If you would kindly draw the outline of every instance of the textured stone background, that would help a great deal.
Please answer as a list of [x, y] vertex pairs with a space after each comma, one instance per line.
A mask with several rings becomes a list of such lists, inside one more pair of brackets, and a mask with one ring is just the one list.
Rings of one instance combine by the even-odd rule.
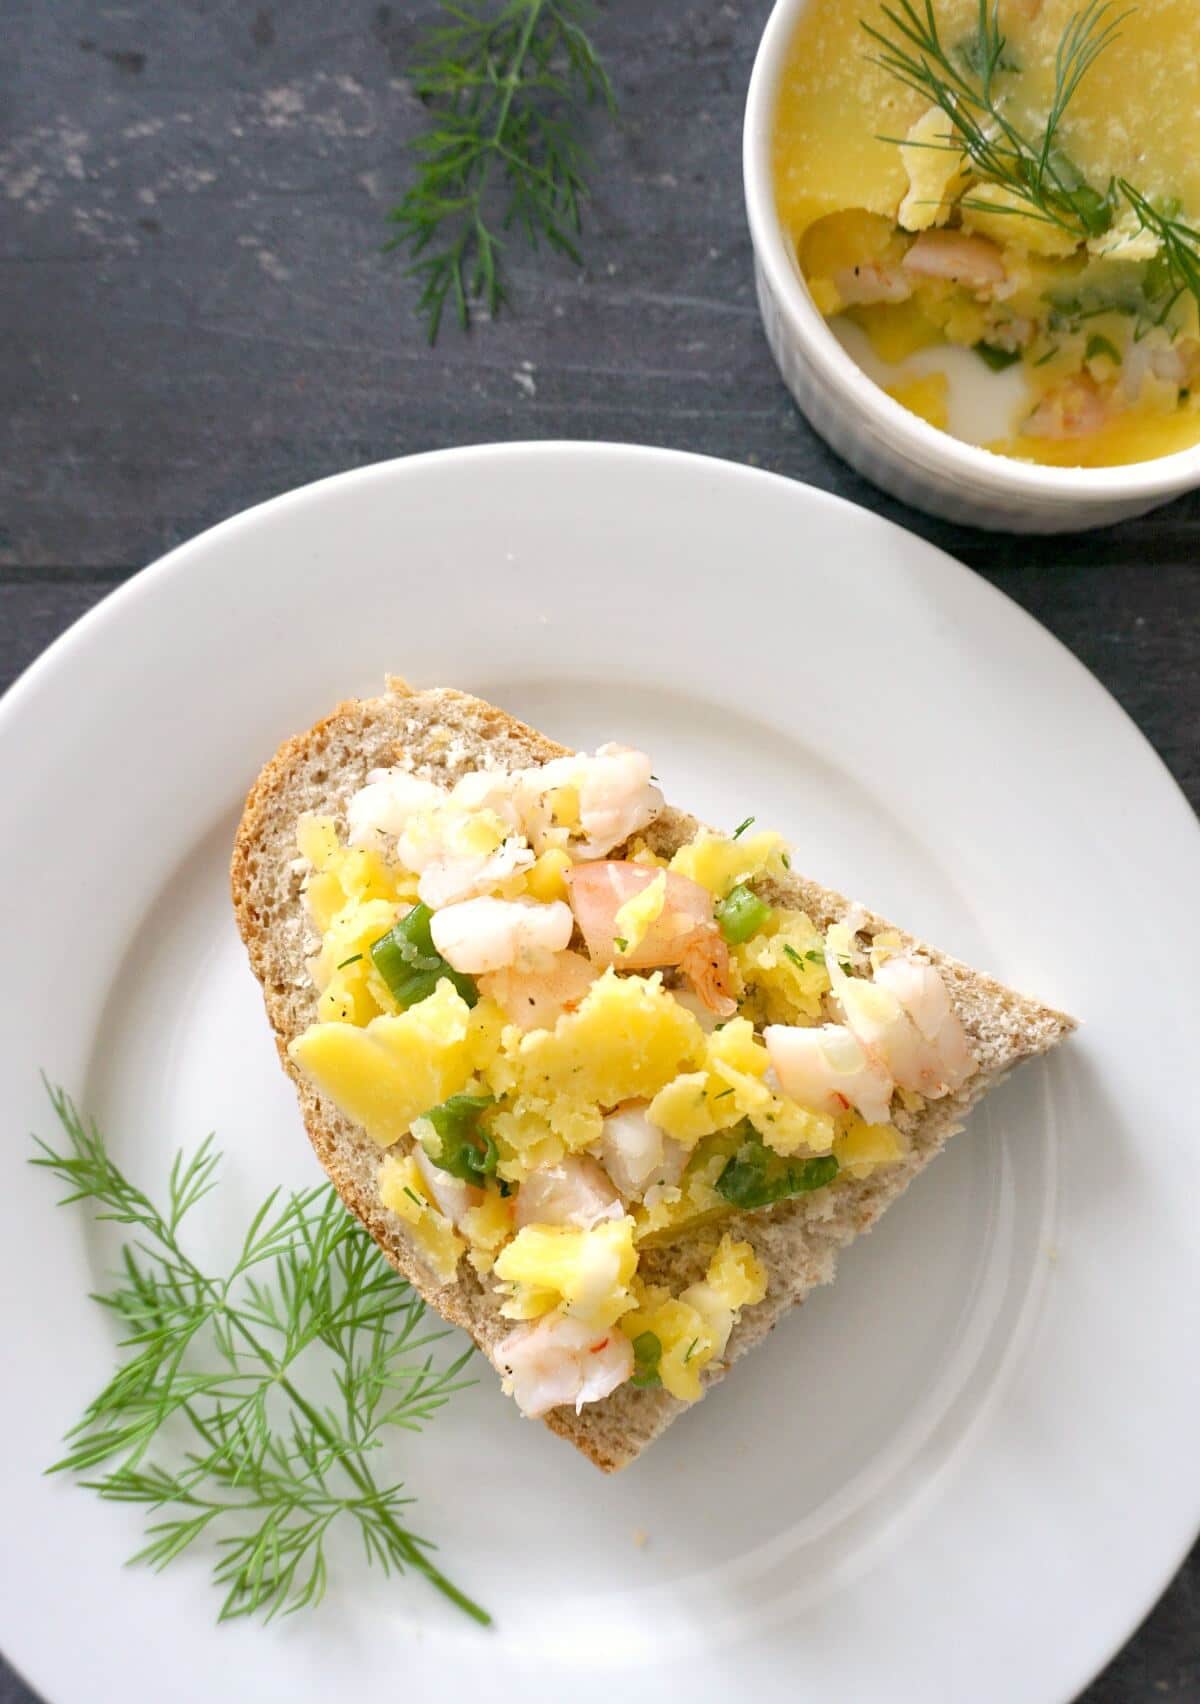
[[[812, 435], [777, 379], [757, 325], [740, 191], [740, 116], [750, 65], [768, 5], [695, 0], [612, 0], [594, 32], [621, 96], [620, 125], [598, 125], [584, 273], [513, 250], [514, 312], [464, 339], [451, 327], [432, 351], [411, 311], [413, 293], [396, 262], [380, 256], [385, 211], [405, 178], [404, 143], [421, 116], [403, 78], [411, 44], [432, 8], [349, 0], [255, 5], [252, 0], [132, 0], [114, 7], [75, 0], [0, 0], [4, 45], [0, 84], [0, 687], [111, 587], [178, 541], [262, 498], [343, 468], [417, 450], [484, 440], [577, 437], [669, 445], [754, 462], [885, 511], [955, 553], [1041, 619], [1106, 683], [1158, 749], [1195, 805], [1200, 798], [1200, 595], [1194, 564], [1200, 497], [1104, 534], [1042, 542], [991, 537], [920, 518], [861, 483]], [[1195, 1555], [1141, 1631], [1086, 1696], [1089, 1704], [1200, 1699], [1200, 1570]], [[0, 1704], [32, 1696], [0, 1666]]]

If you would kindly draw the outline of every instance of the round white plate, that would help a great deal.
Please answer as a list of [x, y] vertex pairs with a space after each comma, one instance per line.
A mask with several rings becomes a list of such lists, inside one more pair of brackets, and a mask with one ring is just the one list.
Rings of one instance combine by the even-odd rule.
[[[0, 854], [8, 983], [0, 1056], [9, 1109], [0, 1234], [6, 1402], [0, 1408], [0, 1478], [8, 1537], [0, 1646], [55, 1704], [151, 1700], [516, 1697], [526, 1704], [690, 1698], [998, 1704], [1069, 1699], [1127, 1637], [1182, 1559], [1200, 1514], [1196, 1310], [1200, 1284], [1193, 1067], [1199, 1023], [1196, 823], [1157, 758], [1095, 681], [1021, 611], [959, 565], [872, 515], [783, 479], [683, 455], [607, 446], [524, 445], [420, 457], [344, 475], [267, 504], [188, 544], [117, 592], [55, 645], [0, 705], [6, 827]], [[226, 1156], [213, 1244], [277, 1182], [311, 1181], [316, 1171], [232, 922], [225, 870], [244, 791], [279, 740], [390, 673], [472, 689], [572, 744], [621, 738], [647, 747], [671, 797], [728, 826], [753, 812], [794, 839], [801, 867], [1085, 1021], [1077, 1039], [1004, 1085], [823, 1291], [629, 1471], [609, 1479], [504, 1401], [490, 1373], [394, 1454], [450, 1575], [494, 1611], [496, 1629], [482, 1632], [415, 1579], [384, 1581], [350, 1552], [321, 1610], [279, 1624], [216, 1627], [205, 1558], [186, 1558], [159, 1577], [120, 1564], [139, 1545], [139, 1514], [39, 1473], [113, 1358], [112, 1326], [91, 1301], [109, 1246], [26, 1160], [30, 1131], [53, 1135], [39, 1066], [98, 1117], [122, 1163], [157, 1189], [172, 1151], [216, 1128]]]

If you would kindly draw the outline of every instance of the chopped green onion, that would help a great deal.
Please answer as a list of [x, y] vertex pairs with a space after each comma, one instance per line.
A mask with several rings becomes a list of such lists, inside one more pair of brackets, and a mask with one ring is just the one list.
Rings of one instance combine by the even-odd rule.
[[372, 961], [401, 1009], [406, 1009], [431, 995], [442, 978], [448, 979], [469, 1007], [474, 1007], [479, 997], [475, 984], [469, 977], [455, 971], [436, 950], [431, 935], [432, 912], [428, 906], [417, 904], [386, 933], [370, 945]]
[[1098, 333], [1093, 333], [1088, 339], [1085, 355], [1085, 361], [1090, 361], [1101, 356], [1106, 357], [1118, 366], [1123, 365], [1121, 354], [1112, 342], [1106, 337]]
[[974, 345], [974, 351], [992, 371], [1002, 371], [1021, 361], [1020, 351], [1008, 349], [981, 341]]
[[436, 1152], [432, 1143], [423, 1142], [425, 1153], [434, 1165], [463, 1181], [478, 1185], [497, 1170], [498, 1151], [494, 1139], [482, 1124], [482, 1114], [495, 1103], [494, 1096], [456, 1095], [425, 1113], [424, 1117], [433, 1127], [438, 1139]]
[[732, 839], [737, 840], [756, 820], [754, 816], [749, 816], [741, 822], [732, 835]]
[[770, 916], [771, 908], [755, 894], [749, 886], [744, 883], [735, 886], [724, 900], [716, 903], [715, 914], [725, 940], [732, 945], [744, 943], [759, 932]]
[[339, 970], [361, 960], [363, 956], [361, 952], [350, 956], [339, 963], [335, 968]]
[[759, 1208], [827, 1186], [838, 1173], [839, 1165], [835, 1155], [820, 1156], [803, 1161], [784, 1162], [762, 1140], [747, 1122], [739, 1128], [747, 1137], [737, 1154], [729, 1160], [716, 1181], [715, 1188], [733, 1206], [744, 1209]]
[[635, 1363], [635, 1369], [630, 1382], [637, 1388], [652, 1388], [660, 1386], [659, 1366], [662, 1354], [662, 1343], [655, 1333], [646, 1331], [632, 1340]]

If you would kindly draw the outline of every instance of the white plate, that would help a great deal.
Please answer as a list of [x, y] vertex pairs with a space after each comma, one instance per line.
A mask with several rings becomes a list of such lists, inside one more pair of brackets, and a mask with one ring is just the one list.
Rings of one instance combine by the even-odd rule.
[[[9, 985], [0, 1051], [10, 1117], [0, 1228], [6, 1400], [0, 1409], [0, 1479], [8, 1540], [0, 1644], [54, 1704], [231, 1697], [304, 1704], [338, 1695], [640, 1701], [688, 1689], [695, 1700], [1066, 1700], [1127, 1637], [1185, 1554], [1200, 1511], [1194, 1059], [1200, 1007], [1188, 946], [1199, 940], [1196, 824], [1156, 757], [1095, 681], [1023, 613], [963, 568], [883, 521], [809, 489], [742, 468], [668, 453], [603, 446], [543, 445], [457, 451], [354, 472], [280, 499], [205, 534], [120, 590], [54, 646], [0, 707], [0, 764], [8, 813], [0, 865]], [[25, 1162], [28, 1130], [51, 1131], [36, 1069], [66, 1083], [104, 1125], [122, 1162], [157, 1186], [171, 1151], [216, 1127], [227, 1153], [222, 1197], [235, 1221], [275, 1182], [310, 1180], [315, 1169], [228, 911], [226, 858], [243, 791], [277, 742], [347, 695], [377, 689], [386, 670], [475, 690], [572, 743], [622, 737], [648, 747], [671, 796], [728, 825], [753, 811], [794, 838], [802, 867], [1086, 1021], [1078, 1039], [1007, 1084], [822, 1292], [628, 1472], [609, 1480], [506, 1403], [489, 1375], [396, 1453], [451, 1574], [496, 1613], [496, 1631], [480, 1632], [416, 1580], [383, 1582], [351, 1558], [320, 1612], [278, 1625], [217, 1628], [203, 1558], [156, 1577], [120, 1566], [139, 1541], [138, 1515], [38, 1473], [112, 1358], [112, 1330], [88, 1297], [106, 1256], [95, 1234]]]

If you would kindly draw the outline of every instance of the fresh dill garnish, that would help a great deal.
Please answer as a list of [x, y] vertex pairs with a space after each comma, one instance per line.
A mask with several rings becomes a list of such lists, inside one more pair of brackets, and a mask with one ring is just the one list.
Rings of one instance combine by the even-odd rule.
[[697, 1347], [699, 1342], [697, 1337], [692, 1339], [683, 1358], [683, 1364], [688, 1364]]
[[808, 949], [802, 954], [790, 943], [785, 942], [783, 948], [785, 956], [803, 970], [808, 964], [819, 965], [824, 965], [824, 954], [817, 949]]
[[336, 967], [338, 971], [356, 962], [360, 962], [364, 955], [360, 952], [350, 956], [339, 963]]
[[475, 301], [493, 317], [508, 299], [504, 260], [507, 232], [521, 230], [534, 248], [542, 241], [578, 265], [583, 263], [577, 244], [588, 159], [580, 135], [585, 108], [598, 100], [614, 113], [615, 103], [608, 77], [586, 32], [594, 12], [588, 0], [442, 0], [446, 21], [422, 38], [411, 74], [412, 88], [428, 110], [428, 128], [414, 140], [415, 181], [389, 216], [398, 229], [387, 247], [407, 250], [410, 271], [422, 284], [417, 310], [425, 317], [430, 341], [436, 341], [447, 299], [465, 330]]
[[747, 816], [738, 826], [733, 832], [732, 839], [737, 840], [756, 820], [754, 816]]
[[1000, 0], [979, 0], [977, 29], [967, 46], [949, 47], [941, 38], [933, 0], [892, 0], [880, 8], [885, 25], [861, 24], [876, 48], [871, 61], [946, 112], [951, 127], [945, 140], [919, 144], [963, 155], [976, 179], [1009, 191], [1015, 204], [1007, 207], [967, 194], [960, 203], [964, 209], [1036, 219], [1062, 229], [1079, 243], [1111, 231], [1124, 203], [1142, 229], [1156, 236], [1161, 249], [1148, 268], [1146, 295], [1154, 304], [1153, 323], [1163, 324], [1180, 296], [1189, 292], [1200, 304], [1200, 231], [1180, 219], [1177, 201], [1154, 202], [1122, 176], [1101, 189], [1090, 183], [1060, 144], [1060, 131], [1069, 105], [1096, 60], [1118, 39], [1121, 25], [1136, 8], [1117, 9], [1116, 0], [1091, 0], [1070, 18], [1055, 51], [1053, 92], [1041, 127], [1024, 128], [1010, 116], [1012, 103], [1003, 79], [1017, 70], [999, 23]]
[[481, 1624], [491, 1618], [434, 1566], [428, 1541], [413, 1534], [402, 1519], [411, 1501], [399, 1483], [378, 1479], [371, 1462], [389, 1427], [417, 1430], [461, 1385], [466, 1354], [445, 1367], [436, 1365], [427, 1347], [445, 1333], [427, 1329], [422, 1301], [396, 1273], [328, 1184], [288, 1195], [273, 1190], [253, 1216], [230, 1269], [216, 1277], [197, 1264], [179, 1237], [184, 1220], [216, 1184], [220, 1155], [209, 1136], [190, 1157], [178, 1154], [170, 1172], [166, 1205], [160, 1209], [119, 1169], [95, 1123], [84, 1121], [67, 1093], [47, 1086], [66, 1141], [61, 1152], [39, 1138], [33, 1163], [52, 1172], [68, 1188], [61, 1203], [85, 1202], [99, 1219], [130, 1228], [109, 1287], [93, 1297], [112, 1314], [120, 1332], [118, 1366], [66, 1437], [67, 1452], [49, 1471], [89, 1475], [80, 1483], [109, 1500], [146, 1506], [146, 1544], [132, 1559], [160, 1570], [204, 1536], [216, 1545], [213, 1580], [224, 1594], [218, 1619], [287, 1614], [319, 1602], [327, 1585], [326, 1540], [333, 1527], [357, 1529], [368, 1561], [389, 1572], [412, 1569]]
[[[1114, 0], [1091, 0], [1067, 25], [1056, 50], [1053, 93], [1041, 133], [1027, 133], [1009, 117], [1009, 102], [999, 83], [1013, 68], [999, 20], [999, 0], [979, 0], [977, 29], [970, 55], [961, 55], [942, 40], [932, 0], [896, 0], [879, 8], [891, 31], [864, 21], [862, 27], [879, 51], [870, 56], [874, 63], [942, 109], [954, 128], [945, 143], [928, 144], [965, 155], [976, 177], [1010, 190], [1022, 205], [1012, 212], [1056, 225], [1082, 240], [1109, 230], [1114, 218], [1114, 196], [1094, 190], [1058, 145], [1059, 128], [1069, 103], [1096, 59], [1113, 41], [1129, 11], [1117, 12]], [[988, 201], [978, 205], [990, 212], [1002, 211]], [[960, 204], [970, 209], [973, 200], [968, 195]]]
[[1178, 204], [1157, 205], [1138, 191], [1123, 177], [1117, 185], [1131, 207], [1142, 229], [1151, 232], [1159, 241], [1160, 251], [1150, 266], [1159, 268], [1164, 275], [1159, 281], [1168, 300], [1159, 317], [1164, 320], [1181, 293], [1188, 292], [1200, 303], [1200, 231], [1178, 219]]

